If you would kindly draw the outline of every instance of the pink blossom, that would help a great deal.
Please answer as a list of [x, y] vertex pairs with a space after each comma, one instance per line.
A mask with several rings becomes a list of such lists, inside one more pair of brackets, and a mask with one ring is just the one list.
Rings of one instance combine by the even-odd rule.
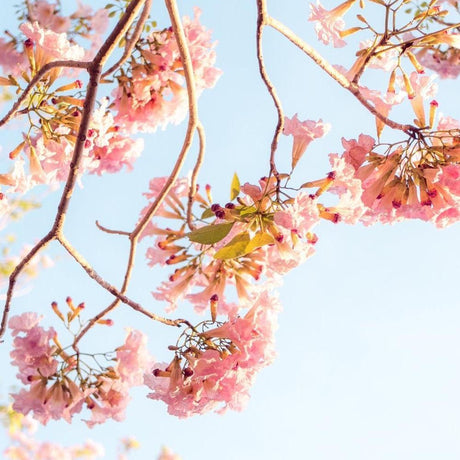
[[7, 41], [0, 37], [0, 65], [3, 69], [3, 73], [7, 75], [19, 76], [21, 72], [26, 69], [28, 63], [26, 57], [24, 53], [19, 53], [16, 49], [15, 44], [11, 41]]
[[375, 144], [375, 140], [371, 136], [360, 134], [357, 142], [355, 139], [347, 140], [344, 138], [342, 138], [342, 144], [346, 151], [343, 154], [344, 159], [356, 170], [362, 165], [365, 160], [367, 154], [371, 151]]
[[[361, 182], [362, 194], [359, 193], [359, 187], [355, 187], [357, 211], [359, 217], [360, 199], [365, 207], [360, 220], [367, 225], [376, 222], [391, 223], [405, 219], [416, 218], [432, 222], [441, 227], [457, 221], [460, 207], [460, 168], [458, 164], [459, 146], [455, 134], [460, 125], [458, 121], [447, 117], [441, 117], [435, 134], [431, 139], [433, 146], [422, 151], [418, 145], [399, 146], [383, 156], [373, 151], [373, 139], [367, 136], [361, 135], [359, 141], [343, 141], [346, 151], [341, 158], [355, 170], [353, 178], [346, 173], [342, 181], [342, 189], [350, 193], [356, 180]], [[330, 156], [337, 166], [341, 160], [338, 156]], [[427, 155], [430, 163], [425, 160]]]
[[142, 385], [143, 381], [143, 375], [148, 367], [152, 364], [152, 358], [149, 353], [147, 347], [147, 338], [142, 332], [134, 330], [128, 329], [128, 333], [124, 345], [117, 348], [117, 362], [116, 371], [119, 375], [121, 380], [130, 386], [135, 386]]
[[214, 349], [208, 349], [197, 355], [187, 355], [187, 371], [185, 376], [180, 366], [180, 359], [175, 358], [169, 366], [165, 364], [157, 364], [153, 367], [159, 371], [145, 374], [145, 383], [153, 392], [148, 395], [149, 398], [163, 400], [168, 406], [168, 412], [179, 417], [185, 417], [213, 410], [223, 411], [227, 409], [242, 410], [249, 399], [249, 388], [253, 383], [257, 372], [263, 367], [271, 363], [275, 357], [274, 344], [274, 333], [279, 305], [278, 300], [264, 291], [259, 294], [252, 307], [244, 317], [232, 319], [219, 328], [206, 331], [203, 335], [203, 339], [227, 338], [232, 341], [231, 351], [223, 354]]
[[[368, 64], [369, 69], [370, 68], [380, 69], [390, 73], [397, 65], [398, 63], [399, 52], [397, 47], [387, 47], [390, 48], [386, 51], [384, 47], [373, 47], [375, 55], [371, 58]], [[375, 44], [370, 40], [360, 41], [360, 49], [367, 50]]]
[[292, 168], [293, 170], [308, 146], [313, 140], [324, 136], [330, 129], [330, 124], [324, 124], [321, 119], [317, 122], [310, 120], [299, 122], [296, 113], [292, 119], [285, 117], [284, 134], [294, 136], [294, 141], [292, 151]]
[[439, 214], [435, 218], [435, 225], [439, 228], [444, 228], [457, 222], [460, 221], [460, 207], [458, 206], [456, 207], [452, 207], [447, 209]]
[[58, 363], [53, 356], [56, 347], [50, 344], [56, 333], [52, 328], [45, 330], [37, 324], [42, 319], [33, 313], [26, 313], [18, 317], [14, 317], [10, 319], [10, 326], [13, 330], [12, 334], [16, 337], [13, 342], [13, 348], [10, 354], [12, 360], [12, 364], [18, 368], [19, 372], [17, 376], [23, 383], [30, 384], [31, 380], [34, 376], [38, 376], [47, 377], [51, 376], [56, 372]]
[[[368, 101], [372, 102], [375, 108], [379, 113], [385, 117], [389, 117], [388, 116], [392, 107], [402, 102], [404, 98], [404, 93], [402, 92], [397, 93], [387, 92], [383, 94], [376, 90], [371, 90], [365, 87], [360, 87], [360, 92]], [[383, 121], [376, 116], [376, 120], [377, 134], [379, 137], [385, 125]]]
[[109, 417], [117, 421], [121, 421], [124, 420], [126, 408], [130, 400], [129, 393], [129, 386], [127, 383], [115, 378], [110, 378], [101, 376], [98, 378], [97, 389], [97, 398], [92, 398], [92, 404], [90, 405], [91, 415], [91, 420], [84, 420], [88, 426], [92, 428], [94, 425], [106, 422]]
[[139, 157], [143, 150], [143, 139], [134, 139], [115, 125], [113, 115], [106, 109], [108, 101], [104, 100], [103, 104], [94, 112], [88, 132], [85, 151], [85, 157], [83, 168], [92, 174], [115, 173], [119, 171], [125, 166], [128, 170], [132, 170], [135, 160]]
[[27, 312], [20, 315], [14, 316], [10, 318], [8, 325], [11, 330], [12, 337], [18, 336], [17, 335], [22, 332], [27, 332], [37, 326], [43, 318], [43, 315], [38, 315], [34, 312]]
[[412, 95], [406, 86], [406, 92], [408, 92], [408, 96], [415, 114], [420, 122], [420, 126], [425, 126], [426, 124], [424, 108], [424, 102], [432, 100], [436, 95], [438, 87], [433, 80], [437, 77], [434, 75], [430, 76], [422, 75], [416, 72], [412, 72], [410, 76], [410, 83], [413, 91]]
[[56, 14], [56, 9], [57, 5], [49, 3], [45, 0], [37, 0], [31, 4], [29, 13], [33, 21], [37, 21], [43, 29], [47, 29], [57, 33], [63, 33], [68, 31], [71, 25], [71, 22], [69, 18]]
[[[354, 167], [347, 163], [344, 157], [340, 158], [335, 154], [330, 154], [329, 158], [334, 175], [333, 185], [329, 188], [329, 192], [339, 195], [339, 201], [334, 207], [334, 211], [340, 215], [340, 221], [349, 224], [356, 224], [366, 211], [366, 208], [362, 200], [363, 189], [361, 181], [354, 177], [355, 173]], [[348, 142], [343, 139], [342, 142]]]
[[22, 32], [45, 52], [56, 60], [62, 59], [67, 60], [82, 60], [84, 56], [84, 49], [78, 45], [70, 43], [65, 33], [57, 33], [50, 30], [46, 30], [40, 26], [38, 22], [31, 23], [29, 22], [21, 24], [20, 29]]
[[181, 457], [176, 454], [173, 453], [169, 448], [165, 447], [163, 447], [161, 452], [157, 459], [158, 460], [181, 460]]
[[[179, 218], [182, 216], [177, 210], [185, 209], [181, 203], [181, 199], [188, 196], [188, 180], [185, 178], [181, 178], [174, 183], [164, 200], [156, 212], [156, 216], [170, 218]], [[155, 177], [149, 183], [149, 191], [143, 194], [150, 202], [141, 212], [140, 218], [142, 219], [147, 212], [151, 205], [159, 195], [166, 184], [168, 177]], [[158, 229], [154, 224], [150, 222], [141, 234], [141, 238], [148, 236], [156, 236]], [[157, 245], [154, 250], [162, 251]]]
[[126, 408], [130, 400], [129, 391], [132, 386], [138, 386], [143, 384], [143, 375], [151, 365], [153, 360], [148, 351], [146, 346], [147, 338], [142, 332], [134, 330], [128, 329], [125, 343], [116, 349], [116, 364], [112, 370], [113, 374], [110, 376], [102, 374], [97, 379], [96, 389], [92, 391], [91, 403], [89, 407], [91, 411], [91, 419], [86, 421], [88, 426], [92, 427], [96, 424], [103, 423], [109, 418], [119, 421], [124, 419]]
[[301, 190], [295, 197], [292, 204], [287, 205], [282, 209], [275, 212], [273, 218], [278, 230], [278, 235], [275, 235], [275, 244], [261, 248], [266, 258], [265, 264], [267, 275], [271, 278], [284, 274], [304, 262], [315, 253], [314, 245], [317, 240], [312, 241], [312, 230], [318, 224], [320, 219], [317, 200], [306, 192]]
[[[154, 32], [148, 39], [148, 47], [140, 52], [147, 65], [137, 62], [132, 64], [130, 79], [123, 75], [118, 78], [119, 86], [113, 93], [115, 107], [117, 112], [115, 119], [116, 123], [124, 127], [131, 132], [154, 132], [160, 126], [163, 130], [169, 123], [178, 124], [185, 118], [187, 111], [187, 95], [179, 50], [172, 30], [168, 29], [161, 32]], [[216, 57], [210, 32], [199, 23], [200, 10], [195, 7], [195, 16], [192, 20], [186, 16], [183, 21], [186, 38], [188, 42], [195, 78], [196, 88], [198, 96], [204, 89], [213, 87], [222, 72], [214, 67]]]
[[[95, 13], [87, 14], [90, 18], [91, 22], [91, 29], [95, 31], [98, 35], [104, 33], [107, 28], [109, 24], [109, 16], [108, 18], [109, 11], [105, 8], [99, 8]], [[73, 14], [77, 15], [77, 12]]]
[[422, 65], [434, 71], [439, 75], [441, 79], [456, 79], [460, 73], [460, 51], [455, 48], [448, 48], [447, 50], [443, 51], [437, 48], [422, 48], [417, 54], [417, 58]]
[[310, 4], [311, 13], [310, 14], [309, 21], [316, 21], [315, 30], [320, 41], [327, 45], [332, 41], [334, 47], [342, 47], [346, 45], [346, 43], [341, 36], [341, 32], [344, 30], [345, 24], [342, 18], [343, 16], [353, 4], [356, 0], [348, 0], [331, 10], [326, 10], [318, 0], [316, 6], [314, 4]]

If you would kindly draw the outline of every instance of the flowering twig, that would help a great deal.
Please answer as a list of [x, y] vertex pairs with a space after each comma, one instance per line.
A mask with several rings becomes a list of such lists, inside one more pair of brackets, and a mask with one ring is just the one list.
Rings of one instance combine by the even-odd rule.
[[145, 0], [133, 0], [128, 6], [125, 12], [94, 58], [90, 63], [82, 63], [82, 67], [86, 69], [89, 75], [89, 80], [83, 107], [81, 120], [68, 175], [60, 200], [52, 228], [49, 233], [36, 244], [14, 269], [9, 278], [9, 284], [0, 329], [0, 338], [4, 335], [12, 298], [17, 278], [22, 271], [38, 252], [46, 246], [51, 240], [60, 239], [62, 244], [63, 237], [62, 230], [67, 210], [77, 179], [87, 133], [95, 102], [103, 63], [106, 61], [128, 29]]
[[287, 38], [315, 62], [322, 69], [344, 88], [351, 92], [368, 111], [381, 120], [388, 126], [394, 129], [400, 130], [407, 133], [411, 133], [417, 130], [415, 126], [408, 124], [401, 124], [383, 115], [370, 104], [364, 96], [360, 93], [359, 88], [355, 83], [349, 81], [343, 74], [338, 71], [321, 56], [318, 52], [299, 37], [295, 33], [282, 23], [272, 17], [266, 17], [267, 24], [279, 32]]
[[[56, 238], [67, 251], [86, 272], [89, 276], [105, 289], [124, 303], [128, 305], [135, 310], [142, 313], [152, 319], [171, 326], [178, 326], [185, 321], [181, 319], [175, 320], [168, 319], [147, 311], [139, 304], [130, 299], [119, 291], [112, 285], [103, 279], [79, 253], [70, 243], [65, 237], [64, 235], [60, 235]], [[95, 322], [107, 313], [102, 312], [96, 316], [97, 319], [93, 318], [91, 321]]]
[[48, 72], [54, 68], [60, 67], [79, 68], [88, 69], [92, 63], [84, 61], [84, 62], [69, 60], [61, 60], [48, 63], [41, 68], [34, 76], [8, 112], [0, 121], [0, 127], [7, 123], [8, 121], [12, 119], [19, 110], [20, 106], [29, 95], [35, 86]]

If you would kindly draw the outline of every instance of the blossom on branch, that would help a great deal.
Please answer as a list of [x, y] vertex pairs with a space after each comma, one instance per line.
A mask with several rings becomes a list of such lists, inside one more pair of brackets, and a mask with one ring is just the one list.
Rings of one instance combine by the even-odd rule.
[[[128, 69], [123, 68], [117, 76], [118, 88], [113, 92], [115, 116], [115, 122], [131, 132], [155, 132], [159, 126], [163, 129], [169, 124], [179, 124], [187, 115], [188, 101], [182, 64], [178, 46], [172, 28], [158, 32], [154, 32], [144, 41], [140, 41], [137, 47], [138, 54], [129, 63]], [[199, 23], [201, 11], [195, 7], [195, 17], [191, 19], [185, 16], [183, 23], [195, 77], [196, 91], [198, 95], [205, 89], [213, 87], [222, 72], [214, 67], [216, 56], [214, 49], [215, 43], [211, 43], [211, 32]]]
[[322, 120], [316, 121], [308, 120], [301, 122], [297, 117], [297, 113], [290, 119], [285, 116], [283, 134], [288, 135], [292, 135], [294, 139], [292, 151], [292, 159], [291, 166], [293, 170], [308, 146], [314, 139], [320, 138], [327, 134], [330, 129], [330, 125], [322, 122]]
[[221, 326], [198, 334], [192, 331], [194, 347], [185, 344], [180, 354], [176, 356], [170, 364], [158, 363], [154, 365], [152, 371], [145, 374], [145, 383], [153, 392], [147, 396], [155, 400], [161, 400], [167, 404], [169, 413], [183, 418], [213, 410], [221, 413], [228, 409], [243, 410], [249, 398], [249, 391], [259, 370], [272, 362], [275, 356], [274, 343], [274, 334], [277, 324], [277, 315], [280, 309], [278, 299], [266, 290], [260, 293], [245, 316], [231, 318]]
[[345, 24], [343, 20], [343, 15], [349, 10], [356, 0], [347, 0], [331, 10], [326, 10], [318, 0], [317, 1], [316, 5], [310, 4], [311, 13], [310, 14], [309, 21], [316, 21], [315, 30], [320, 41], [327, 45], [332, 42], [334, 47], [343, 47], [347, 44], [342, 38], [341, 32], [344, 30]]

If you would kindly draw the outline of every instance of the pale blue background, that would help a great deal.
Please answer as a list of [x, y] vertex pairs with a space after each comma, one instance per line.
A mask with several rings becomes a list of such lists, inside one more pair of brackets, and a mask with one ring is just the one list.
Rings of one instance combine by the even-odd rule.
[[[42, 438], [72, 444], [90, 437], [107, 445], [108, 459], [115, 459], [117, 439], [129, 434], [136, 435], [143, 447], [131, 459], [155, 459], [161, 445], [168, 445], [185, 460], [212, 458], [224, 460], [280, 459], [345, 460], [459, 459], [460, 453], [460, 373], [459, 226], [437, 231], [430, 223], [410, 222], [393, 226], [353, 227], [324, 223], [318, 229], [317, 255], [287, 276], [280, 292], [284, 308], [277, 337], [279, 356], [275, 364], [261, 372], [253, 389], [251, 402], [245, 412], [203, 416], [181, 421], [167, 415], [164, 404], [144, 399], [145, 389], [135, 392], [124, 423], [109, 422], [90, 431], [78, 418], [71, 424], [52, 422], [39, 432]], [[226, 202], [232, 174], [237, 171], [242, 181], [254, 181], [268, 171], [268, 153], [276, 116], [270, 99], [258, 77], [254, 38], [256, 14], [255, 1], [230, 0], [225, 2], [199, 1], [203, 11], [202, 22], [215, 31], [213, 36], [218, 40], [218, 66], [225, 71], [216, 88], [200, 98], [200, 114], [208, 136], [207, 160], [199, 182], [214, 184], [214, 200]], [[66, 235], [103, 276], [119, 285], [128, 246], [122, 237], [101, 234], [92, 223], [97, 219], [109, 227], [131, 230], [145, 202], [141, 196], [152, 176], [167, 174], [183, 138], [185, 124], [147, 138], [145, 152], [132, 173], [103, 177], [84, 177], [84, 188], [76, 190], [66, 224]], [[298, 112], [301, 119], [320, 119], [333, 124], [328, 137], [311, 144], [296, 173], [298, 183], [319, 177], [329, 170], [326, 154], [341, 151], [340, 137], [355, 138], [361, 133], [374, 134], [374, 121], [363, 108], [283, 38], [268, 30], [264, 44], [268, 70], [278, 89], [288, 117]], [[66, 258], [63, 250], [54, 244], [49, 252], [60, 260], [56, 267], [42, 273], [30, 294], [14, 301], [13, 312], [36, 311], [49, 313], [52, 299], [63, 304], [67, 295], [86, 303], [88, 312], [94, 313], [109, 303], [111, 298], [83, 274], [82, 270]], [[287, 24], [337, 63], [349, 63], [351, 49], [332, 50], [316, 43], [312, 24], [307, 22], [308, 8], [306, 1], [270, 1], [270, 13]], [[129, 324], [147, 331], [151, 350], [159, 359], [168, 359], [166, 346], [175, 341], [173, 333], [122, 308], [113, 317], [117, 323], [113, 331]], [[158, 282], [162, 273], [145, 268], [143, 258], [146, 245], [141, 245], [129, 296], [160, 313], [162, 306], [153, 302], [150, 292]], [[45, 207], [10, 229], [30, 242], [47, 232], [58, 196], [51, 195]], [[455, 80], [443, 83], [438, 99], [443, 112], [459, 119], [459, 84]], [[2, 369], [0, 382], [4, 396], [14, 383], [14, 369], [8, 366], [8, 344], [0, 346]], [[112, 339], [103, 328], [100, 336], [90, 338], [101, 349], [120, 344], [121, 334]], [[278, 153], [280, 163], [288, 166], [291, 142], [284, 138]], [[162, 25], [165, 14], [162, 2], [154, 2], [153, 16]], [[7, 131], [2, 145], [4, 154], [18, 132]], [[190, 15], [194, 1], [181, 1], [181, 11]], [[185, 172], [194, 164], [192, 151]]]

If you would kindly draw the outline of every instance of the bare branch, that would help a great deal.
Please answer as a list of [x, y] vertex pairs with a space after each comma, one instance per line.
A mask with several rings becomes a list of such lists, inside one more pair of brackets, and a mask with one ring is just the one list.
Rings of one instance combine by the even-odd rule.
[[188, 197], [187, 210], [187, 224], [190, 230], [194, 230], [195, 226], [192, 221], [192, 208], [194, 197], [196, 193], [197, 189], [197, 178], [204, 159], [204, 155], [205, 151], [206, 141], [204, 128], [201, 123], [197, 123], [197, 130], [199, 137], [199, 151], [197, 159], [194, 168], [192, 172], [189, 191]]
[[[154, 320], [170, 326], [178, 326], [185, 321], [181, 319], [175, 320], [168, 319], [147, 311], [139, 304], [130, 299], [119, 291], [112, 285], [103, 279], [71, 244], [63, 234], [57, 236], [57, 239], [67, 251], [84, 270], [87, 274], [101, 286], [122, 302], [130, 307]], [[88, 329], [109, 312], [114, 309], [109, 306], [93, 318], [90, 322], [91, 326], [88, 326]], [[79, 335], [83, 336], [83, 333]]]
[[54, 235], [50, 232], [36, 244], [29, 252], [19, 263], [15, 268], [11, 274], [9, 278], [9, 283], [5, 304], [3, 310], [2, 319], [0, 329], [0, 344], [2, 341], [1, 339], [5, 333], [12, 299], [14, 293], [14, 289], [18, 276], [27, 265], [40, 250], [47, 246], [50, 241], [54, 239]]
[[284, 126], [284, 116], [281, 103], [274, 86], [271, 82], [265, 67], [262, 49], [262, 43], [263, 29], [269, 22], [269, 18], [266, 5], [266, 0], [257, 0], [258, 15], [257, 22], [256, 43], [257, 41], [257, 56], [260, 75], [266, 86], [268, 91], [272, 98], [276, 108], [278, 116], [278, 120], [271, 146], [270, 163], [270, 174], [277, 176], [278, 174], [275, 162], [275, 154], [277, 149], [278, 141]]
[[100, 230], [106, 233], [111, 234], [121, 235], [128, 236], [130, 235], [130, 232], [123, 231], [119, 230], [112, 230], [107, 228], [99, 223], [100, 222], [96, 220], [95, 224]]

